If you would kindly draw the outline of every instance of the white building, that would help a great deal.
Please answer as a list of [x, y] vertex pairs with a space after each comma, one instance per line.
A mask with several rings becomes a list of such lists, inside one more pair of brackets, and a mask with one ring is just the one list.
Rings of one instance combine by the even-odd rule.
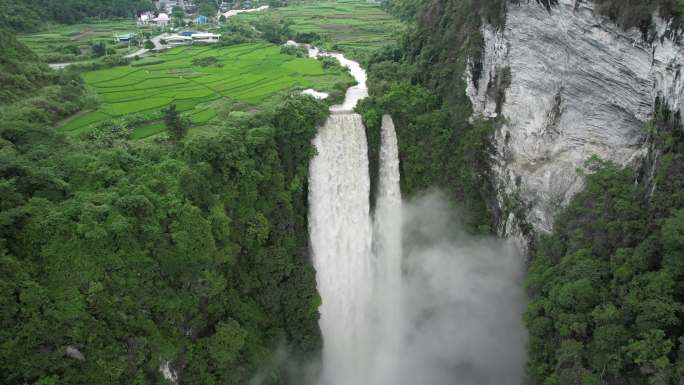
[[222, 13], [223, 17], [229, 18], [241, 13], [247, 13], [263, 11], [270, 9], [268, 5], [264, 5], [266, 6], [261, 6], [257, 8], [232, 10]]
[[158, 25], [163, 26], [167, 25], [169, 23], [170, 19], [167, 13], [160, 13], [154, 20], [153, 18], [153, 22]]
[[150, 12], [145, 12], [140, 15], [137, 22], [138, 25], [147, 25], [151, 23], [152, 23], [155, 18], [154, 14]]
[[195, 42], [201, 42], [214, 43], [219, 41], [221, 36], [220, 34], [206, 33], [196, 33], [191, 36], [192, 41]]
[[168, 45], [172, 46], [176, 46], [180, 45], [189, 44], [193, 42], [193, 40], [190, 36], [172, 35], [174, 36], [170, 36], [165, 39]]

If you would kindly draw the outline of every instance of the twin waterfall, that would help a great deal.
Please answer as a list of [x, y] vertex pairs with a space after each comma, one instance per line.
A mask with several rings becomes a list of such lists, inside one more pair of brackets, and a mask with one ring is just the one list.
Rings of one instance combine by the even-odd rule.
[[[378, 348], [386, 349], [382, 344], [399, 344], [399, 332], [396, 328], [399, 315], [399, 300], [401, 269], [401, 248], [398, 222], [401, 202], [396, 137], [389, 117], [384, 119], [379, 189], [375, 220], [371, 217], [369, 200], [370, 188], [366, 135], [360, 116], [354, 113], [333, 113], [314, 141], [318, 154], [311, 163], [309, 201], [310, 233], [319, 292], [322, 298], [320, 326], [324, 336], [323, 373], [325, 385], [341, 385], [387, 383], [385, 379], [374, 377], [398, 372], [390, 366], [397, 364], [378, 354]], [[385, 226], [397, 230], [388, 232], [381, 231]]]
[[443, 196], [435, 193], [404, 203], [401, 196], [397, 138], [392, 119], [383, 115], [375, 209], [371, 212], [371, 190], [367, 139], [361, 117], [353, 111], [358, 101], [367, 96], [366, 75], [360, 66], [338, 54], [328, 54], [310, 48], [310, 56], [332, 55], [350, 69], [358, 84], [348, 90], [343, 104], [332, 107], [330, 116], [313, 141], [318, 153], [310, 163], [309, 198], [309, 229], [318, 289], [322, 299], [319, 324], [323, 334], [322, 370], [318, 385], [521, 385], [524, 376], [525, 334], [521, 315], [525, 300], [522, 288], [523, 264], [515, 249], [500, 240], [470, 237], [460, 230], [458, 215]]
[[[376, 210], [373, 219], [370, 207], [370, 181], [367, 139], [361, 116], [352, 111], [358, 101], [367, 96], [366, 75], [358, 63], [349, 60], [338, 54], [325, 54], [336, 57], [342, 65], [348, 67], [359, 84], [348, 90], [343, 104], [331, 107], [331, 115], [314, 140], [317, 153], [310, 166], [309, 203], [309, 226], [319, 293], [322, 298], [320, 326], [324, 337], [322, 385], [381, 384], [391, 382], [387, 374], [397, 372], [393, 359], [377, 353], [399, 342], [399, 332], [396, 328], [399, 317], [399, 299], [401, 276], [401, 249], [400, 226], [401, 195], [399, 185], [399, 166], [396, 134], [390, 116], [383, 117], [382, 142]], [[320, 52], [312, 50], [311, 55], [320, 56]], [[387, 227], [395, 230], [383, 231]]]

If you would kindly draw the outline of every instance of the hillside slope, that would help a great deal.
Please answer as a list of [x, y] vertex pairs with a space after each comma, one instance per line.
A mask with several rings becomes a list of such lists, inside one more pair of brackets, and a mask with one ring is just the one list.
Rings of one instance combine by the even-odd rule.
[[60, 119], [81, 109], [88, 98], [78, 76], [67, 71], [52, 72], [12, 37], [1, 33], [0, 56], [4, 77], [0, 117], [0, 306], [0, 383], [9, 385], [138, 384], [208, 384], [247, 383], [260, 373], [272, 384], [289, 384], [288, 370], [277, 363], [278, 355], [286, 349], [293, 361], [318, 354], [321, 344], [317, 310], [320, 300], [316, 292], [314, 271], [308, 259], [306, 183], [313, 135], [328, 113], [326, 105], [308, 97], [289, 97], [271, 110], [248, 117], [241, 115], [223, 122], [219, 134], [178, 143], [134, 143], [123, 139], [126, 126], [113, 124], [82, 141], [71, 140], [56, 132], [53, 125]]

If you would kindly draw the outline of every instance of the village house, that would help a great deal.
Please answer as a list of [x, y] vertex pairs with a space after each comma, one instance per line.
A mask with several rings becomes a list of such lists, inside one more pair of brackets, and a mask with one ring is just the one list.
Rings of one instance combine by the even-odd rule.
[[153, 23], [154, 18], [155, 20], [155, 15], [151, 12], [143, 12], [139, 17], [137, 21], [138, 26], [139, 25], [147, 25]]
[[126, 34], [117, 36], [117, 40], [120, 42], [128, 42], [136, 36], [136, 34], [132, 33], [128, 33], [130, 34]]
[[176, 35], [172, 35], [174, 36], [170, 36], [165, 39], [168, 45], [173, 46], [183, 45], [192, 43], [193, 39], [189, 36]]
[[154, 24], [161, 26], [167, 26], [170, 21], [169, 15], [165, 13], [161, 13], [154, 19], [153, 20]]
[[220, 34], [208, 33], [194, 33], [191, 37], [192, 41], [195, 42], [215, 43], [219, 41], [221, 37], [221, 35]]

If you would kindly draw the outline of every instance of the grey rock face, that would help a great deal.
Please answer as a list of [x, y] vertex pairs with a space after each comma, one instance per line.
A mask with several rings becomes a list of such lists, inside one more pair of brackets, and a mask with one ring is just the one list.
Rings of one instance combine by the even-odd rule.
[[[675, 110], [680, 109], [684, 100], [680, 70], [684, 57], [680, 44], [668, 37], [667, 23], [657, 19], [657, 37], [653, 44], [646, 43], [638, 30], [624, 32], [607, 19], [594, 15], [591, 1], [560, 0], [559, 5], [548, 11], [533, 1], [510, 4], [504, 30], [499, 32], [490, 26], [484, 26], [482, 32], [485, 39], [482, 76], [474, 83], [470, 69], [465, 75], [469, 85], [467, 92], [476, 114], [489, 118], [501, 116], [505, 122], [496, 134], [495, 173], [499, 190], [498, 201], [503, 208], [508, 197], [515, 196], [525, 205], [526, 220], [537, 233], [551, 231], [555, 214], [583, 185], [576, 171], [593, 155], [623, 164], [637, 164], [647, 153], [645, 123], [652, 115], [656, 97], [660, 96]], [[519, 225], [521, 220], [511, 213], [500, 225], [500, 233], [522, 239]]]

